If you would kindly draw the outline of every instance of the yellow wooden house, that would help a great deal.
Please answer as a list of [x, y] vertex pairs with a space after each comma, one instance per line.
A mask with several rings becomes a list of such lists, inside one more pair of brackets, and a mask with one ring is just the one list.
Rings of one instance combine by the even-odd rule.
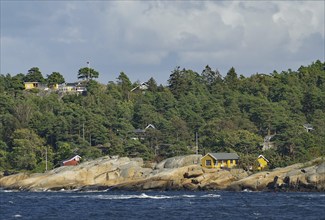
[[26, 90], [34, 89], [38, 88], [36, 89], [46, 90], [50, 89], [55, 90], [58, 89], [58, 84], [54, 84], [50, 87], [52, 88], [49, 88], [46, 84], [38, 82], [24, 82], [25, 91]]
[[261, 170], [262, 170], [266, 168], [267, 167], [269, 162], [263, 155], [259, 155], [257, 159], [258, 163], [258, 168], [256, 169]]
[[38, 88], [39, 84], [39, 82], [24, 82], [24, 84], [25, 90], [34, 89], [34, 88]]
[[49, 86], [49, 88], [53, 90], [58, 90], [59, 88], [59, 84], [56, 83]]
[[239, 156], [235, 153], [207, 153], [201, 160], [201, 166], [207, 168], [232, 168], [238, 165]]

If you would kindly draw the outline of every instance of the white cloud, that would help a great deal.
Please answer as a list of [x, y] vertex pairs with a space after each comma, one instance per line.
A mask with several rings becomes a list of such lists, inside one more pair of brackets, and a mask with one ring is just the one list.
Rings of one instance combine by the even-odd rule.
[[279, 11], [272, 16], [274, 22], [288, 29], [290, 40], [288, 47], [292, 52], [296, 52], [303, 43], [304, 39], [305, 39], [312, 34], [316, 33], [320, 34], [324, 38], [324, 2], [295, 2], [294, 4], [289, 2], [278, 2]]
[[[121, 71], [125, 71], [133, 79], [147, 80], [141, 77], [147, 76], [149, 72], [158, 74], [152, 76], [160, 82], [165, 83], [172, 69], [179, 65], [185, 68], [192, 68], [199, 72], [208, 64], [214, 68], [219, 68], [224, 75], [231, 66], [235, 66], [238, 71], [247, 74], [259, 72], [270, 72], [274, 69], [289, 68], [298, 68], [297, 64], [306, 65], [317, 59], [324, 59], [324, 2], [308, 1], [293, 2], [289, 1], [273, 1], [267, 2], [245, 1], [127, 1], [78, 1], [38, 2], [30, 1], [22, 4], [13, 2], [1, 3], [1, 72], [26, 72], [25, 67], [14, 65], [15, 59], [22, 60], [27, 64], [44, 66], [45, 71], [57, 71], [54, 65], [60, 65], [59, 69], [68, 74], [73, 74], [88, 60], [103, 73], [101, 77], [105, 83]], [[33, 56], [16, 51], [33, 50]], [[305, 53], [312, 48], [313, 53]]]

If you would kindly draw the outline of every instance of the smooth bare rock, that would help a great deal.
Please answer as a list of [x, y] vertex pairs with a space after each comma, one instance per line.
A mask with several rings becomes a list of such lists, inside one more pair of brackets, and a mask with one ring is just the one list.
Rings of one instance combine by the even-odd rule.
[[155, 169], [162, 169], [166, 168], [169, 169], [178, 168], [191, 165], [200, 165], [200, 160], [201, 162], [202, 155], [187, 155], [185, 156], [179, 156], [166, 159], [162, 161], [156, 165]]
[[37, 191], [42, 190], [79, 189], [106, 189], [110, 187], [121, 189], [128, 189], [145, 190], [156, 189], [163, 190], [167, 189], [208, 190], [212, 189], [217, 190], [242, 190], [246, 189], [257, 190], [312, 190], [325, 191], [325, 163], [324, 159], [318, 159], [305, 163], [295, 164], [287, 167], [266, 171], [259, 172], [251, 175], [242, 169], [235, 169], [225, 170], [204, 168], [200, 166], [201, 155], [188, 155], [188, 156], [169, 158], [156, 165], [156, 170], [149, 167], [141, 158], [113, 157], [104, 157], [91, 161], [86, 161], [77, 166], [61, 167], [52, 170], [45, 173], [37, 174], [27, 174], [23, 173], [7, 176], [0, 178], [0, 187], [6, 188]]
[[185, 173], [184, 176], [186, 178], [193, 178], [203, 175], [204, 172], [203, 171], [201, 167], [200, 166], [196, 166], [194, 167]]
[[212, 189], [219, 190], [227, 188], [229, 185], [230, 184], [237, 179], [234, 175], [232, 175], [230, 171], [224, 170], [218, 170], [217, 172], [213, 173], [206, 173], [202, 176], [205, 178], [201, 181], [200, 182], [200, 188], [205, 189]]
[[282, 168], [278, 168], [271, 171], [258, 172], [243, 179], [234, 182], [229, 185], [228, 190], [242, 190], [246, 189], [255, 190], [297, 190], [302, 191], [317, 190], [324, 191], [325, 187], [325, 173], [323, 170], [325, 166], [323, 160], [319, 158], [312, 161], [305, 163], [301, 163]]
[[19, 183], [24, 180], [30, 177], [32, 175], [24, 173], [18, 173], [20, 174], [16, 174], [8, 176], [2, 177], [0, 180], [0, 187], [9, 187], [14, 189], [18, 189], [20, 188], [20, 184]]
[[136, 183], [134, 182], [130, 182], [129, 184], [125, 184], [118, 187], [121, 188], [126, 189], [130, 188], [135, 189], [142, 189], [146, 190], [153, 189], [184, 189], [184, 185], [186, 182], [186, 184], [190, 183], [188, 178], [184, 177], [187, 172], [195, 170], [201, 169], [199, 165], [189, 165], [191, 166], [179, 167], [181, 168], [165, 169], [161, 169], [160, 172], [153, 172], [154, 174], [143, 180]]
[[197, 190], [198, 189], [198, 185], [191, 183], [184, 183], [183, 186], [184, 189], [187, 190]]
[[249, 176], [248, 172], [244, 171], [246, 170], [240, 169], [234, 168], [236, 169], [231, 169], [230, 172], [236, 179], [237, 180], [245, 178]]
[[[145, 189], [145, 190], [154, 189], [171, 189], [175, 190], [184, 189], [192, 190], [199, 189], [225, 189], [232, 181], [237, 180], [236, 176], [232, 175], [230, 171], [223, 170], [219, 170], [214, 169], [208, 172], [204, 172], [200, 165], [192, 165], [183, 167], [171, 169], [162, 169], [160, 172], [156, 173], [149, 178], [135, 184], [133, 183], [124, 185], [119, 188]], [[210, 184], [214, 184], [213, 188]]]
[[112, 158], [108, 157], [103, 157], [96, 160], [84, 162], [79, 165], [75, 166], [60, 167], [46, 173], [29, 175], [25, 174], [19, 174], [6, 177], [0, 179], [0, 187], [11, 188], [16, 188], [28, 190], [37, 190], [60, 189], [60, 188], [69, 189], [78, 188], [86, 186], [97, 185], [109, 186], [122, 183], [134, 179], [143, 178], [149, 175], [152, 170], [147, 168], [142, 168], [143, 164], [143, 160], [140, 158], [131, 159], [126, 157], [121, 158], [117, 157]]
[[167, 186], [167, 181], [163, 180], [154, 180], [150, 181], [146, 181], [140, 188], [142, 188], [143, 190], [156, 189], [165, 189]]
[[325, 162], [321, 163], [321, 164], [317, 166], [316, 173], [321, 174], [325, 174]]

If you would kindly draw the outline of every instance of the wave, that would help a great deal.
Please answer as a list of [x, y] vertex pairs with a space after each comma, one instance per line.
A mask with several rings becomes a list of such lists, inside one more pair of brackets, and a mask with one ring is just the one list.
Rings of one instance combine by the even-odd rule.
[[206, 194], [208, 195], [204, 195], [200, 197], [207, 198], [218, 198], [222, 196], [218, 194]]
[[148, 195], [144, 193], [143, 193], [139, 195], [103, 195], [102, 194], [101, 199], [132, 199], [168, 199], [172, 198], [172, 196], [158, 195]]
[[182, 197], [189, 198], [193, 198], [197, 196], [193, 195], [183, 195]]
[[167, 199], [174, 198], [174, 196], [158, 195], [148, 195], [145, 193], [143, 193], [139, 195], [132, 194], [128, 195], [121, 194], [123, 195], [102, 195], [104, 194], [98, 195], [81, 195], [71, 196], [74, 198], [79, 198], [81, 197], [93, 199], [99, 199], [114, 200], [118, 200], [137, 199]]
[[[130, 194], [124, 195], [126, 194], [114, 195], [108, 195], [104, 194], [96, 195], [76, 195], [71, 197], [77, 198], [84, 197], [84, 198], [97, 199], [116, 200], [138, 199], [169, 199], [188, 198], [195, 198], [198, 196], [189, 194], [179, 195], [175, 195], [171, 196], [167, 195], [149, 195], [145, 193], [140, 193], [142, 194]], [[202, 197], [212, 198], [220, 197], [220, 195], [213, 194], [210, 194], [201, 196]]]
[[243, 192], [253, 192], [253, 191], [248, 189], [244, 189], [244, 190], [241, 191]]
[[9, 190], [0, 188], [0, 193], [4, 193], [2, 192], [6, 193], [19, 192], [21, 191], [17, 190]]

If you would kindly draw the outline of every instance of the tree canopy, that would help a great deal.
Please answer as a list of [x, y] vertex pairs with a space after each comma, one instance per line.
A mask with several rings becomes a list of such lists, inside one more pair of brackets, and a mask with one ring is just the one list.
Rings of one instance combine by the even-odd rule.
[[[79, 153], [85, 160], [105, 155], [138, 156], [154, 162], [172, 156], [195, 153], [196, 133], [198, 137], [199, 153], [204, 154], [210, 152], [237, 152], [242, 158], [255, 158], [262, 153], [274, 166], [282, 166], [304, 161], [325, 155], [325, 63], [318, 60], [307, 66], [302, 66], [296, 71], [290, 70], [268, 74], [257, 73], [247, 77], [238, 77], [235, 68], [231, 68], [224, 77], [216, 70], [207, 65], [200, 75], [193, 70], [177, 67], [172, 71], [167, 85], [158, 85], [152, 77], [146, 83], [147, 87], [140, 87], [138, 82], [132, 83], [126, 73], [121, 72], [115, 82], [111, 81], [105, 86], [91, 79], [98, 77], [98, 72], [87, 67], [79, 69], [78, 78], [87, 80], [87, 95], [69, 94], [62, 96], [54, 91], [43, 96], [23, 90], [23, 81], [45, 81], [49, 84], [60, 83], [65, 81], [60, 73], [54, 72], [44, 79], [37, 67], [31, 68], [27, 74], [13, 74], [0, 75], [0, 170], [28, 170], [37, 171], [45, 169], [44, 155], [47, 151], [50, 166], [57, 166], [62, 160]], [[275, 147], [262, 152], [263, 140], [268, 135], [273, 135], [272, 142]], [[305, 123], [312, 125], [313, 129], [307, 131], [304, 127]]]
[[47, 76], [47, 82], [50, 87], [56, 84], [60, 84], [65, 83], [65, 80], [63, 76], [58, 72], [53, 72], [52, 74], [48, 75]]
[[83, 67], [85, 68], [80, 68], [78, 72], [78, 79], [83, 79], [87, 80], [95, 78], [98, 78], [99, 76], [99, 72], [97, 72], [97, 71], [93, 69], [88, 67]]
[[41, 72], [38, 67], [34, 67], [30, 69], [29, 68], [28, 72], [24, 78], [24, 81], [27, 82], [39, 82], [44, 83], [45, 81], [45, 79], [43, 77]]

